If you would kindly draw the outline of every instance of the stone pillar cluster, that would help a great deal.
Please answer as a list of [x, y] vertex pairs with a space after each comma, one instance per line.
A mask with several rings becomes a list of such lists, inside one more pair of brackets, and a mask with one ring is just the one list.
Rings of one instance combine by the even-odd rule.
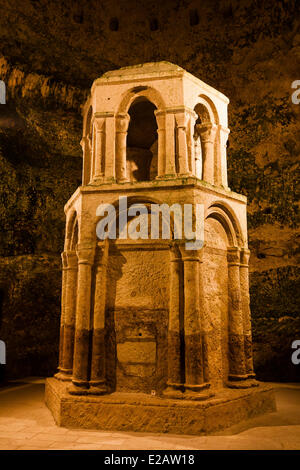
[[234, 388], [245, 388], [256, 385], [256, 381], [248, 379], [254, 379], [252, 352], [251, 325], [249, 297], [248, 263], [250, 251], [245, 249], [241, 250], [237, 247], [229, 247], [227, 256], [228, 260], [228, 321], [229, 326], [228, 337], [229, 368], [228, 383], [229, 387]]
[[128, 114], [118, 114], [116, 118], [116, 147], [117, 151], [116, 160], [116, 173], [117, 181], [124, 182], [128, 181], [126, 170], [126, 155], [127, 137], [127, 133], [130, 117]]
[[[76, 251], [65, 251], [62, 255], [63, 272], [62, 281], [62, 304], [59, 359], [59, 372], [55, 375], [58, 379], [71, 382], [69, 389], [71, 394], [92, 394], [99, 395], [107, 393], [105, 363], [105, 316], [108, 252], [109, 246], [108, 239], [102, 247], [87, 246], [79, 244]], [[203, 250], [186, 250], [184, 246], [172, 244], [170, 251], [170, 290], [168, 336], [168, 368], [167, 387], [163, 395], [170, 398], [186, 398], [196, 400], [206, 399], [212, 395], [205, 365], [207, 361], [207, 352], [203, 343], [205, 334], [202, 330], [204, 301], [202, 260]], [[250, 253], [248, 249], [229, 246], [227, 255], [228, 265], [228, 347], [229, 369], [227, 385], [232, 388], [247, 388], [257, 385], [253, 369], [248, 267]]]
[[[160, 109], [155, 111], [158, 137], [158, 161], [157, 178], [195, 176], [211, 184], [227, 187], [226, 143], [228, 138], [229, 130], [219, 125], [209, 122], [195, 125], [198, 116], [192, 109], [181, 107]], [[83, 183], [96, 182], [128, 182], [126, 167], [127, 135], [130, 118], [129, 113], [96, 113], [92, 116], [91, 124], [93, 132], [82, 139], [81, 143], [84, 156]], [[201, 151], [195, 142], [195, 130], [200, 142]], [[201, 159], [198, 154], [200, 150]]]
[[244, 340], [245, 366], [245, 371], [248, 378], [255, 378], [255, 374], [253, 368], [252, 336], [251, 331], [251, 315], [250, 306], [249, 283], [249, 264], [250, 250], [246, 249], [241, 249], [240, 266], [240, 281], [242, 301], [243, 320]]
[[202, 322], [203, 288], [202, 269], [202, 253], [195, 251], [186, 251], [182, 245], [180, 249], [174, 246], [170, 251], [171, 255], [170, 266], [170, 296], [168, 338], [168, 374], [167, 387], [164, 393], [165, 397], [176, 398], [184, 397], [195, 400], [203, 400], [213, 395], [209, 390], [210, 383], [206, 381], [204, 370], [204, 356]]
[[[203, 251], [187, 251], [182, 247], [173, 246], [170, 251], [170, 292], [168, 338], [168, 374], [167, 387], [163, 395], [170, 398], [185, 398], [197, 400], [206, 399], [211, 396], [210, 386], [207, 368], [207, 351], [204, 344], [204, 334], [202, 330], [204, 301], [202, 259]], [[253, 371], [251, 325], [249, 301], [249, 292], [248, 269], [249, 250], [230, 247], [228, 251], [228, 281], [229, 291], [228, 314], [228, 345], [229, 371], [227, 385], [231, 388], [246, 388], [256, 386], [255, 375]]]
[[95, 260], [95, 285], [93, 311], [94, 311], [92, 328], [93, 332], [92, 343], [92, 348], [91, 369], [89, 385], [89, 392], [95, 394], [103, 394], [107, 392], [105, 372], [105, 318], [106, 296], [106, 279], [109, 245], [108, 240], [107, 239], [103, 248], [98, 250], [98, 255]]
[[[79, 244], [76, 251], [67, 251], [62, 254], [63, 266], [62, 293], [62, 306], [60, 336], [59, 371], [56, 375], [58, 379], [71, 382], [69, 388], [70, 394], [102, 394], [107, 392], [105, 381], [105, 313], [106, 285], [106, 274], [108, 251], [108, 243], [102, 248], [97, 248], [95, 257], [95, 247], [89, 247]], [[95, 284], [93, 287], [92, 278], [94, 274]]]
[[77, 288], [77, 254], [73, 251], [67, 251], [62, 253], [62, 299], [60, 339], [59, 360], [59, 372], [56, 376], [62, 380], [71, 380], [73, 368], [74, 333], [75, 329], [76, 292]]

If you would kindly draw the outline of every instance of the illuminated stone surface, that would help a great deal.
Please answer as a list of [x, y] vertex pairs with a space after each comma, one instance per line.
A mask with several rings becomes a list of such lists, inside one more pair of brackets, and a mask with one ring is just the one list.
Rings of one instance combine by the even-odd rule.
[[[193, 412], [206, 423], [207, 413], [213, 413], [217, 429], [231, 425], [230, 413], [234, 422], [274, 408], [273, 391], [266, 391], [256, 382], [253, 367], [248, 275], [249, 253], [247, 239], [246, 198], [231, 191], [227, 184], [226, 143], [229, 132], [227, 125], [227, 107], [229, 99], [173, 63], [160, 62], [128, 67], [107, 73], [95, 81], [83, 111], [84, 123], [81, 143], [83, 151], [83, 182], [65, 206], [66, 220], [65, 248], [62, 254], [63, 270], [59, 371], [47, 386], [47, 403], [59, 423], [68, 425], [67, 415], [81, 423], [80, 415], [93, 416], [108, 406], [116, 421], [122, 422], [118, 400], [126, 401], [126, 397], [141, 415], [155, 394], [158, 406], [168, 414], [168, 407], [175, 411], [171, 432], [184, 409], [191, 409], [191, 417], [176, 432], [200, 432], [199, 422], [193, 429]], [[205, 246], [201, 249], [187, 250], [185, 240], [163, 239], [160, 226], [158, 240], [122, 239], [99, 241], [96, 236], [96, 226], [100, 219], [96, 214], [99, 204], [113, 204], [118, 214], [120, 196], [128, 197], [128, 205], [139, 202], [150, 208], [152, 204], [191, 204], [204, 206]], [[159, 432], [162, 415], [158, 411], [159, 420], [153, 423], [153, 430]], [[145, 394], [138, 404], [135, 400], [135, 393]], [[86, 419], [85, 423], [95, 427], [95, 418]], [[228, 389], [253, 389], [248, 393]], [[175, 398], [185, 405], [173, 405]], [[69, 403], [67, 413], [61, 403]], [[203, 424], [203, 431], [210, 429], [208, 424]]]

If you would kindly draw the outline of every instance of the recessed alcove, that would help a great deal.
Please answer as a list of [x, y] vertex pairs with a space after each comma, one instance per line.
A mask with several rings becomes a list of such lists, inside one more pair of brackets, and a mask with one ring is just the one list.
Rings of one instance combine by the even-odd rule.
[[157, 145], [155, 145], [157, 138], [157, 125], [154, 112], [156, 108], [154, 104], [142, 97], [135, 100], [130, 107], [128, 113], [130, 117], [127, 139], [127, 178], [131, 181], [148, 181], [154, 178], [157, 173]]

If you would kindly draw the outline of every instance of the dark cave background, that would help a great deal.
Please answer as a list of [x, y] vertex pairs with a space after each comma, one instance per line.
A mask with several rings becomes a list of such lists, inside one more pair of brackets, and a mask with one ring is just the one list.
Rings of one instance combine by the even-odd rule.
[[291, 102], [291, 83], [299, 78], [300, 38], [299, 3], [295, 0], [160, 1], [118, 0], [63, 1], [55, 0], [0, 0], [0, 77], [7, 86], [7, 104], [0, 107], [0, 337], [7, 345], [6, 378], [17, 378], [30, 375], [48, 376], [55, 372], [57, 364], [60, 306], [61, 268], [60, 254], [63, 248], [64, 230], [64, 205], [81, 181], [81, 151], [80, 144], [82, 125], [81, 109], [94, 79], [109, 70], [145, 62], [166, 60], [179, 65], [230, 97], [228, 163], [230, 188], [248, 197], [248, 218], [251, 277], [251, 297], [255, 366], [259, 380], [300, 381], [300, 367], [291, 363], [291, 342], [300, 337], [299, 300], [299, 226], [297, 186], [300, 148], [299, 107]]

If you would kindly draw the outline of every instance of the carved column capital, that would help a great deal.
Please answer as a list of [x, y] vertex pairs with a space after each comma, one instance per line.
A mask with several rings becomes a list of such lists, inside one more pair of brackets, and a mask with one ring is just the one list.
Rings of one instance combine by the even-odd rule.
[[227, 251], [227, 257], [228, 265], [235, 266], [235, 265], [239, 266], [240, 264], [240, 249], [237, 247], [229, 247]]
[[186, 129], [188, 123], [189, 117], [189, 116], [188, 112], [184, 111], [180, 112], [178, 112], [175, 114], [175, 118], [176, 124], [178, 128]]
[[78, 260], [77, 256], [76, 251], [67, 251], [66, 254], [67, 264], [67, 268], [70, 269], [77, 269], [78, 264]]
[[250, 250], [245, 248], [243, 248], [240, 253], [240, 262], [242, 266], [247, 267], [249, 266]]
[[169, 251], [170, 257], [170, 262], [175, 262], [181, 260], [181, 255], [180, 250], [178, 244], [172, 243], [168, 246], [170, 247]]
[[117, 133], [121, 132], [127, 132], [128, 126], [130, 121], [130, 117], [128, 113], [120, 113], [116, 115], [116, 131]]
[[154, 112], [156, 119], [158, 127], [158, 131], [159, 130], [165, 129], [165, 118], [166, 114], [164, 110], [155, 110]]
[[209, 142], [213, 143], [216, 135], [217, 125], [210, 123], [206, 123], [202, 124], [196, 124], [196, 129], [200, 136], [202, 142]]
[[185, 245], [185, 243], [180, 245], [180, 250], [183, 262], [184, 261], [192, 261], [202, 263], [203, 261], [203, 250], [186, 250]]
[[88, 247], [78, 243], [77, 247], [76, 252], [78, 259], [78, 264], [82, 264], [91, 265], [94, 263], [95, 251], [95, 246], [90, 246]]
[[95, 128], [97, 132], [104, 132], [104, 130], [105, 118], [103, 117], [96, 116], [94, 120], [94, 122]]

